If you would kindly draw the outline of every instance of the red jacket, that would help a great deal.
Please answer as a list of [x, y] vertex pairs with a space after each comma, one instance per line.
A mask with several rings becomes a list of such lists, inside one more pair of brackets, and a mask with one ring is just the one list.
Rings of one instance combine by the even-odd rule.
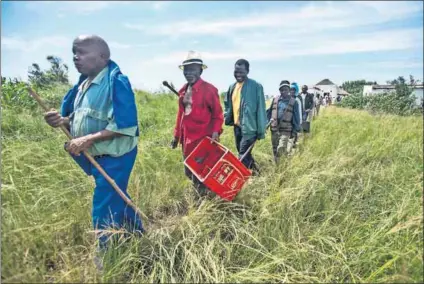
[[[211, 84], [200, 79], [192, 86], [192, 110], [189, 115], [185, 115], [184, 112], [183, 98], [187, 87], [187, 83], [179, 90], [179, 106], [174, 133], [174, 137], [178, 137], [184, 148], [194, 142], [200, 142], [200, 139], [206, 136], [211, 136], [213, 132], [222, 133], [222, 127], [224, 119], [222, 107], [219, 98], [218, 90]], [[192, 152], [184, 150], [185, 154]]]

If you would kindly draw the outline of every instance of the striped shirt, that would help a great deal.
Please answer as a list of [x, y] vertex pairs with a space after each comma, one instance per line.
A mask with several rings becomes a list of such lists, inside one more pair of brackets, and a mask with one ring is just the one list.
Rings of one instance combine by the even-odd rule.
[[123, 155], [127, 153], [137, 146], [138, 140], [138, 136], [136, 136], [137, 126], [118, 129], [113, 114], [112, 96], [109, 75], [109, 68], [107, 65], [91, 82], [87, 79], [80, 85], [74, 103], [74, 111], [71, 117], [71, 133], [73, 137], [79, 137], [105, 130], [108, 130], [125, 135], [107, 140], [95, 142], [91, 148], [87, 151], [93, 156], [102, 155], [110, 155], [115, 157]]

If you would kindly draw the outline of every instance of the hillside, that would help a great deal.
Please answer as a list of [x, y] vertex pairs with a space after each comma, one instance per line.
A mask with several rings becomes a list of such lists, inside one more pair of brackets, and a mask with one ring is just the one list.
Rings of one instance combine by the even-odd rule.
[[[146, 224], [149, 231], [145, 237], [127, 239], [107, 255], [104, 276], [98, 276], [92, 260], [95, 252], [90, 216], [93, 182], [76, 166], [63, 149], [65, 136], [45, 125], [41, 112], [2, 110], [2, 226], [2, 282], [95, 282], [99, 281], [166, 282], [422, 282], [423, 268], [423, 193], [423, 122], [422, 117], [373, 116], [363, 111], [341, 109], [333, 107], [325, 109], [313, 124], [313, 135], [303, 143], [296, 155], [278, 168], [273, 167], [270, 134], [253, 149], [263, 175], [253, 178], [232, 203], [206, 201], [199, 209], [193, 204], [190, 182], [184, 177], [181, 150], [169, 148], [177, 108], [175, 96], [137, 93], [137, 98], [141, 133], [138, 158], [130, 180], [129, 191], [136, 205], [155, 222]], [[222, 143], [235, 151], [232, 128], [225, 127]]]

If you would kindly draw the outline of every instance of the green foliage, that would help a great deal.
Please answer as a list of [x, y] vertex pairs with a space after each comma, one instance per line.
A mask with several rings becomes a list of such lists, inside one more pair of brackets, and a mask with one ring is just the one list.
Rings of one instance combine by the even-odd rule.
[[28, 72], [28, 77], [29, 81], [32, 85], [40, 88], [45, 87], [51, 86], [57, 84], [69, 84], [68, 75], [68, 66], [62, 63], [62, 60], [58, 57], [50, 55], [45, 58], [48, 60], [51, 66], [49, 70], [42, 71], [37, 63], [33, 63]]
[[[4, 78], [6, 80], [2, 80], [2, 89], [1, 104], [3, 109], [13, 109], [20, 112], [24, 109], [34, 111], [39, 107], [35, 99], [30, 96], [28, 92], [28, 84], [19, 80], [16, 78], [12, 79], [8, 79]], [[40, 87], [41, 86], [31, 86], [41, 97], [47, 104], [54, 108], [58, 109], [60, 106], [63, 97], [68, 90], [70, 86], [68, 85], [60, 84], [56, 84], [58, 83]]]
[[19, 109], [23, 108], [30, 109], [34, 109], [37, 104], [35, 100], [29, 96], [27, 88], [29, 86], [24, 82], [20, 81], [16, 78], [12, 80], [10, 77], [7, 81], [6, 77], [1, 83], [2, 91], [1, 102], [2, 108], [14, 108]]
[[368, 97], [366, 97], [361, 94], [353, 94], [349, 96], [344, 97], [340, 104], [337, 104], [340, 106], [355, 109], [363, 109], [367, 103]]
[[35, 86], [39, 87], [48, 85], [49, 83], [48, 78], [45, 73], [45, 72], [41, 70], [41, 69], [37, 63], [33, 63], [32, 66], [29, 67], [28, 74], [28, 78], [29, 82]]
[[366, 85], [370, 85], [377, 84], [377, 82], [368, 82], [365, 80], [357, 80], [353, 81], [348, 81], [343, 83], [341, 87], [346, 91], [351, 94], [354, 95], [362, 94], [363, 90], [363, 87]]
[[[121, 239], [105, 256], [105, 272], [99, 277], [93, 263], [95, 248], [90, 216], [94, 181], [83, 173], [63, 149], [64, 135], [46, 125], [40, 111], [5, 109], [2, 113], [2, 188], [1, 192], [2, 208], [1, 237], [2, 253], [2, 282], [49, 282], [61, 283], [130, 282], [134, 283], [273, 282], [339, 283], [344, 282], [423, 282], [423, 239], [422, 222], [423, 120], [419, 117], [401, 117], [392, 115], [372, 116], [366, 112], [332, 107], [322, 108], [318, 119], [312, 122], [312, 136], [302, 140], [295, 155], [276, 168], [273, 164], [270, 134], [256, 144], [252, 152], [261, 167], [262, 176], [252, 178], [232, 203], [207, 199], [198, 207], [193, 200], [193, 188], [184, 174], [181, 149], [170, 150], [169, 146], [177, 109], [176, 95], [153, 95], [136, 91], [140, 129], [139, 153], [130, 180], [128, 190], [134, 202], [151, 220], [145, 223], [148, 232], [140, 238], [114, 231]], [[220, 142], [236, 153], [232, 127], [225, 127]], [[63, 93], [58, 88], [51, 93]]]
[[222, 103], [225, 101], [225, 97], [227, 94], [227, 92], [222, 92], [219, 94], [220, 100]]
[[373, 112], [374, 113], [389, 113], [399, 115], [409, 115], [416, 114], [420, 112], [415, 103], [415, 97], [413, 94], [412, 84], [416, 83], [416, 82], [411, 75], [409, 85], [404, 78], [401, 75], [400, 78], [387, 82], [395, 86], [395, 92], [376, 94], [363, 97], [362, 90], [359, 92], [360, 85], [365, 82], [364, 80], [360, 81], [347, 82], [342, 85], [355, 90], [352, 95], [344, 98], [340, 104], [340, 106], [354, 109], [365, 109]]
[[62, 60], [58, 57], [50, 55], [51, 56], [47, 56], [47, 60], [50, 62], [51, 66], [50, 70], [47, 70], [47, 76], [49, 77], [50, 81], [61, 84], [67, 84], [69, 83], [68, 76], [68, 67], [67, 65], [62, 63]]
[[42, 71], [37, 63], [33, 63], [28, 72], [28, 78], [29, 84], [15, 78], [14, 79], [3, 77], [1, 82], [2, 88], [2, 95], [1, 100], [2, 104], [2, 108], [13, 109], [20, 112], [22, 109], [35, 110], [38, 106], [35, 100], [28, 93], [27, 87], [30, 86], [51, 106], [55, 108], [59, 108], [62, 99], [66, 92], [70, 87], [68, 77], [68, 66], [62, 63], [62, 60], [58, 57], [50, 55], [45, 58], [49, 61], [51, 67], [47, 70]]

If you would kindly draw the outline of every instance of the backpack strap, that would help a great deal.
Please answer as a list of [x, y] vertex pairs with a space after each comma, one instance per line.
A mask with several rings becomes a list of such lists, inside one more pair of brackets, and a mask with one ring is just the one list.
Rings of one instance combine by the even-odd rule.
[[271, 117], [272, 121], [270, 126], [273, 131], [276, 131], [278, 127], [278, 97], [274, 97], [271, 104], [272, 105], [271, 112]]

